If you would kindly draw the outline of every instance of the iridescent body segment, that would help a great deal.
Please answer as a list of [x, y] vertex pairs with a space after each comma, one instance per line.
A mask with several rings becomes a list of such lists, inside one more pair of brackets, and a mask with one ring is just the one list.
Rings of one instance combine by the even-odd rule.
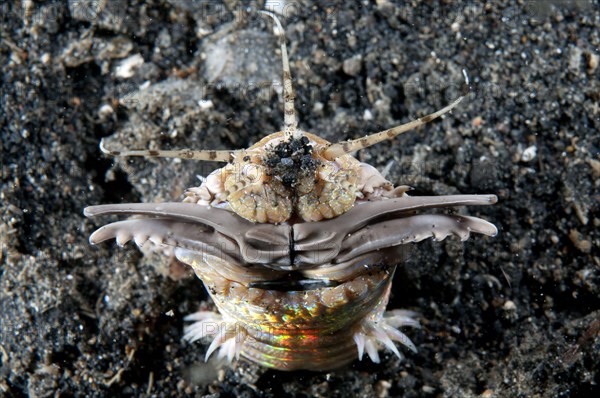
[[191, 267], [204, 284], [220, 313], [202, 311], [189, 316], [184, 338], [190, 341], [207, 339], [211, 342], [205, 356], [206, 360], [219, 347], [219, 355], [230, 360], [242, 356], [261, 365], [282, 370], [327, 370], [346, 365], [366, 353], [375, 363], [380, 361], [378, 350], [383, 347], [402, 357], [394, 341], [416, 352], [415, 345], [398, 329], [405, 326], [418, 327], [415, 313], [401, 310], [385, 311], [391, 291], [391, 281], [396, 267], [407, 255], [408, 244], [430, 238], [440, 241], [453, 234], [465, 241], [472, 232], [493, 236], [497, 233], [495, 226], [479, 218], [453, 214], [421, 214], [424, 210], [469, 205], [489, 205], [496, 202], [495, 195], [466, 195], [410, 197], [405, 186], [396, 187], [374, 168], [355, 159], [350, 153], [394, 137], [443, 115], [458, 105], [463, 96], [437, 112], [403, 125], [358, 139], [331, 144], [315, 135], [297, 129], [291, 76], [282, 26], [273, 14], [262, 12], [274, 19], [279, 28], [283, 61], [284, 103], [284, 127], [282, 131], [269, 135], [247, 149], [231, 151], [194, 150], [158, 151], [110, 151], [101, 143], [103, 152], [116, 156], [176, 157], [186, 159], [224, 161], [229, 163], [210, 174], [200, 186], [188, 189], [184, 201], [155, 204], [122, 204], [91, 206], [83, 211], [89, 217], [113, 214], [137, 216], [131, 219], [112, 223], [98, 229], [89, 239], [94, 244], [114, 238], [120, 246], [132, 239], [143, 250], [166, 252]]
[[[219, 324], [220, 332], [230, 333], [228, 338], [237, 339], [244, 335], [245, 340], [240, 349], [243, 356], [263, 365], [279, 369], [293, 370], [298, 369], [325, 370], [338, 367], [355, 359], [357, 355], [356, 343], [353, 336], [359, 331], [363, 319], [372, 314], [381, 314], [386, 307], [392, 275], [384, 269], [335, 287], [328, 287], [305, 291], [278, 291], [255, 288], [247, 288], [240, 284], [217, 277], [213, 278], [205, 277], [204, 282], [220, 312], [229, 321]], [[192, 340], [196, 335], [198, 326], [206, 328], [208, 324], [201, 324], [188, 330], [188, 337]]]

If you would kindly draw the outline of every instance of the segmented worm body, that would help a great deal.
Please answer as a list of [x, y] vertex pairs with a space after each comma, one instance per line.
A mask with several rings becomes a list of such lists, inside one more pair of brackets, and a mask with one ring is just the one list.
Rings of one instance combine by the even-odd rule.
[[358, 139], [333, 144], [297, 128], [294, 105], [294, 95], [283, 29], [274, 14], [261, 12], [274, 19], [280, 33], [284, 89], [284, 129], [268, 136], [247, 149], [230, 151], [195, 150], [157, 151], [113, 151], [100, 146], [104, 152], [114, 156], [172, 157], [229, 162], [211, 173], [200, 186], [189, 189], [183, 202], [152, 204], [119, 204], [91, 206], [84, 211], [88, 217], [111, 214], [134, 215], [138, 217], [109, 224], [97, 230], [89, 239], [94, 244], [114, 237], [120, 246], [133, 239], [140, 248], [165, 251], [191, 267], [204, 284], [220, 313], [202, 311], [188, 316], [185, 337], [189, 340], [212, 339], [205, 358], [217, 350], [231, 361], [241, 355], [262, 365], [284, 370], [304, 369], [327, 370], [346, 365], [366, 352], [373, 362], [379, 362], [379, 348], [385, 347], [401, 358], [396, 341], [414, 351], [416, 346], [398, 328], [419, 326], [415, 313], [401, 310], [385, 311], [396, 265], [406, 256], [407, 244], [431, 237], [439, 241], [452, 234], [466, 240], [471, 232], [494, 236], [497, 232], [495, 226], [482, 219], [460, 215], [422, 214], [428, 209], [470, 205], [488, 205], [496, 202], [495, 195], [466, 195], [410, 197], [405, 186], [395, 187], [373, 167], [352, 157], [351, 153], [389, 139], [428, 122], [453, 109], [463, 97], [437, 112], [403, 125]]

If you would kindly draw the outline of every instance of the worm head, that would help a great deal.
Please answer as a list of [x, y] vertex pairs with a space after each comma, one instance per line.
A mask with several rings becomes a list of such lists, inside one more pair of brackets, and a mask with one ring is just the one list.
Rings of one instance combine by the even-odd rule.
[[190, 189], [185, 201], [227, 209], [252, 222], [277, 224], [301, 221], [319, 221], [339, 216], [350, 210], [357, 199], [369, 196], [388, 195], [395, 188], [372, 167], [361, 163], [350, 155], [356, 151], [392, 139], [405, 132], [418, 127], [452, 110], [465, 96], [460, 97], [443, 109], [405, 124], [357, 139], [332, 144], [317, 136], [298, 129], [294, 104], [295, 97], [283, 30], [278, 19], [271, 13], [261, 12], [274, 20], [278, 28], [282, 58], [283, 74], [284, 126], [282, 131], [269, 135], [247, 149], [230, 151], [224, 150], [131, 150], [123, 151], [107, 150], [102, 143], [101, 148], [105, 153], [115, 156], [167, 157], [199, 160], [229, 162], [226, 166], [212, 172], [200, 187]]

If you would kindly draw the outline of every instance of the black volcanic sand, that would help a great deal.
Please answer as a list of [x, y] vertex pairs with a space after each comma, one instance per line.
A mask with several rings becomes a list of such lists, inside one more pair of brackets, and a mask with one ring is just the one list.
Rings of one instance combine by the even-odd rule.
[[243, 148], [280, 129], [284, 118], [279, 91], [267, 82], [280, 79], [280, 60], [271, 23], [233, 1], [197, 3], [177, 0], [127, 1], [88, 1], [3, 2], [0, 37], [2, 185], [0, 195], [1, 288], [0, 395], [7, 397], [197, 396], [226, 397], [338, 396], [471, 397], [600, 397], [600, 249], [600, 103], [600, 7], [597, 1], [511, 2], [474, 3], [429, 1], [398, 6], [390, 2], [288, 3], [282, 20], [287, 34], [301, 128], [332, 141], [354, 138], [399, 124], [442, 107], [460, 94], [464, 67], [471, 78], [471, 95], [451, 114], [415, 132], [358, 153], [358, 158], [388, 172], [391, 182], [413, 186], [412, 195], [494, 193], [500, 200], [495, 206], [463, 209], [497, 224], [500, 233], [494, 238], [474, 236], [464, 243], [455, 238], [417, 243], [413, 254], [396, 273], [390, 308], [407, 308], [421, 312], [422, 330], [405, 330], [420, 350], [401, 361], [387, 351], [378, 365], [366, 359], [331, 373], [275, 372], [241, 360], [231, 367], [203, 359], [207, 346], [182, 341], [184, 315], [211, 306], [202, 285], [180, 265], [158, 254], [143, 256], [132, 243], [121, 249], [112, 241], [92, 247], [87, 240], [91, 232], [111, 218], [88, 220], [81, 210], [91, 204], [181, 200], [184, 188], [197, 185], [217, 164], [174, 160], [112, 159], [101, 154], [98, 145], [102, 137], [110, 148]]

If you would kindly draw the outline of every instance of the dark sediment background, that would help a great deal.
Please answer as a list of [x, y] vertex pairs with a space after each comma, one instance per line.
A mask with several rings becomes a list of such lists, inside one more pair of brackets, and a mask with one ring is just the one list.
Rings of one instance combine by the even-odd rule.
[[441, 242], [423, 241], [396, 273], [390, 307], [419, 310], [424, 329], [406, 331], [420, 349], [401, 362], [387, 351], [378, 365], [366, 360], [331, 373], [269, 371], [244, 361], [223, 368], [216, 362], [203, 363], [206, 346], [182, 342], [183, 315], [196, 311], [207, 296], [201, 283], [161, 255], [144, 256], [131, 244], [121, 250], [113, 242], [91, 247], [86, 239], [104, 220], [85, 220], [81, 209], [90, 204], [180, 200], [183, 190], [218, 165], [184, 161], [106, 158], [97, 148], [101, 137], [113, 148], [243, 148], [280, 129], [284, 118], [279, 94], [269, 82], [280, 79], [280, 60], [271, 24], [237, 2], [147, 1], [72, 1], [4, 2], [0, 6], [1, 115], [0, 270], [0, 395], [8, 397], [147, 396], [279, 397], [284, 396], [524, 397], [599, 396], [600, 308], [600, 78], [600, 8], [597, 1], [444, 2], [287, 2], [281, 17], [287, 35], [301, 128], [335, 142], [397, 125], [440, 108], [460, 94], [463, 67], [471, 77], [471, 94], [453, 113], [421, 129], [359, 153], [358, 158], [388, 172], [391, 182], [414, 186], [413, 194], [495, 193], [500, 202], [492, 207], [464, 210], [494, 222], [501, 232], [494, 238], [474, 236], [464, 243], [453, 237]]

